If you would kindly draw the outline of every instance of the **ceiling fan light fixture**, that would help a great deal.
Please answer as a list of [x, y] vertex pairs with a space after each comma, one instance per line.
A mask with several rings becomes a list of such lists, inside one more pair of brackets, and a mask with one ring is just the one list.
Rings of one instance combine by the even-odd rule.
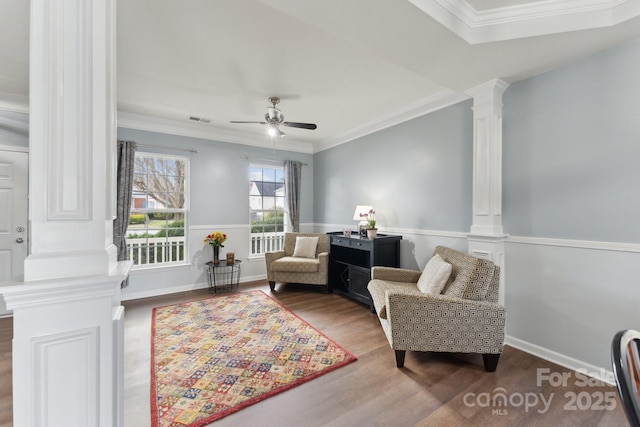
[[310, 123], [304, 123], [284, 121], [284, 116], [280, 110], [276, 106], [281, 100], [277, 97], [270, 97], [269, 102], [273, 105], [267, 108], [267, 112], [264, 117], [264, 121], [230, 121], [230, 123], [242, 123], [247, 124], [249, 123], [267, 125], [267, 134], [273, 138], [277, 136], [284, 137], [285, 133], [280, 130], [279, 126], [282, 125], [288, 127], [313, 130], [317, 128], [316, 124]]
[[282, 137], [286, 134], [282, 132], [277, 124], [270, 124], [268, 127], [267, 132], [270, 137], [274, 137], [278, 136]]

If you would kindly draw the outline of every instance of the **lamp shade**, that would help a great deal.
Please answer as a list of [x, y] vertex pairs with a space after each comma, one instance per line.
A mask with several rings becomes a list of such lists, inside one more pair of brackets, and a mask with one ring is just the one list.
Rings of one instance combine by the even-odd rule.
[[372, 206], [362, 205], [357, 205], [354, 214], [353, 220], [360, 221], [366, 220], [360, 215], [363, 214], [368, 214], [373, 208]]

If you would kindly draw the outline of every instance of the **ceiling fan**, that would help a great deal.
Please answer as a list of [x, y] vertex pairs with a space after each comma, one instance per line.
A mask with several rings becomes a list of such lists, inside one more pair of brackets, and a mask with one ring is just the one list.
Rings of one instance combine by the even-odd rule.
[[278, 136], [282, 137], [286, 134], [279, 129], [280, 125], [289, 127], [313, 130], [317, 128], [316, 124], [309, 123], [289, 122], [284, 122], [284, 116], [276, 106], [280, 101], [280, 97], [270, 97], [269, 102], [273, 105], [267, 108], [267, 114], [265, 114], [265, 121], [230, 121], [230, 123], [243, 123], [268, 124], [268, 134], [272, 137]]

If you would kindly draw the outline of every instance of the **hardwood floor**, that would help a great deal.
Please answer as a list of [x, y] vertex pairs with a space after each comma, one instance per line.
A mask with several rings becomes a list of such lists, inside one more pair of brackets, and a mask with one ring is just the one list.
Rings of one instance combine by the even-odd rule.
[[[375, 315], [370, 313], [367, 307], [333, 294], [324, 294], [308, 288], [277, 284], [276, 293], [271, 293], [266, 281], [240, 285], [240, 291], [259, 289], [275, 298], [308, 322], [358, 357], [357, 361], [215, 422], [214, 426], [362, 426], [540, 426], [627, 426], [626, 419], [614, 387], [603, 384], [583, 385], [584, 381], [574, 373], [551, 363], [507, 346], [494, 373], [484, 372], [481, 355], [445, 354], [407, 352], [404, 369], [396, 369], [392, 351]], [[129, 427], [150, 426], [150, 320], [153, 307], [212, 297], [205, 289], [190, 292], [126, 302], [125, 341], [125, 425]], [[0, 319], [0, 426], [11, 426], [10, 351], [11, 319]], [[566, 385], [554, 386], [553, 381], [539, 380], [539, 369], [544, 369], [554, 380], [563, 374], [567, 376]], [[598, 409], [605, 406], [610, 396], [615, 396], [615, 408], [611, 410]], [[506, 405], [500, 406], [499, 396], [506, 397]]]

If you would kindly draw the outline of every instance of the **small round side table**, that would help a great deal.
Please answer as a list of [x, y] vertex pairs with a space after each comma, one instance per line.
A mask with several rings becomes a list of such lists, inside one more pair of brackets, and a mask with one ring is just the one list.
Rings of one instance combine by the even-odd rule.
[[205, 263], [207, 267], [207, 273], [210, 291], [216, 294], [218, 290], [224, 290], [237, 291], [240, 275], [242, 261], [236, 259], [233, 264], [227, 264], [226, 260], [220, 260], [219, 264], [212, 261]]

